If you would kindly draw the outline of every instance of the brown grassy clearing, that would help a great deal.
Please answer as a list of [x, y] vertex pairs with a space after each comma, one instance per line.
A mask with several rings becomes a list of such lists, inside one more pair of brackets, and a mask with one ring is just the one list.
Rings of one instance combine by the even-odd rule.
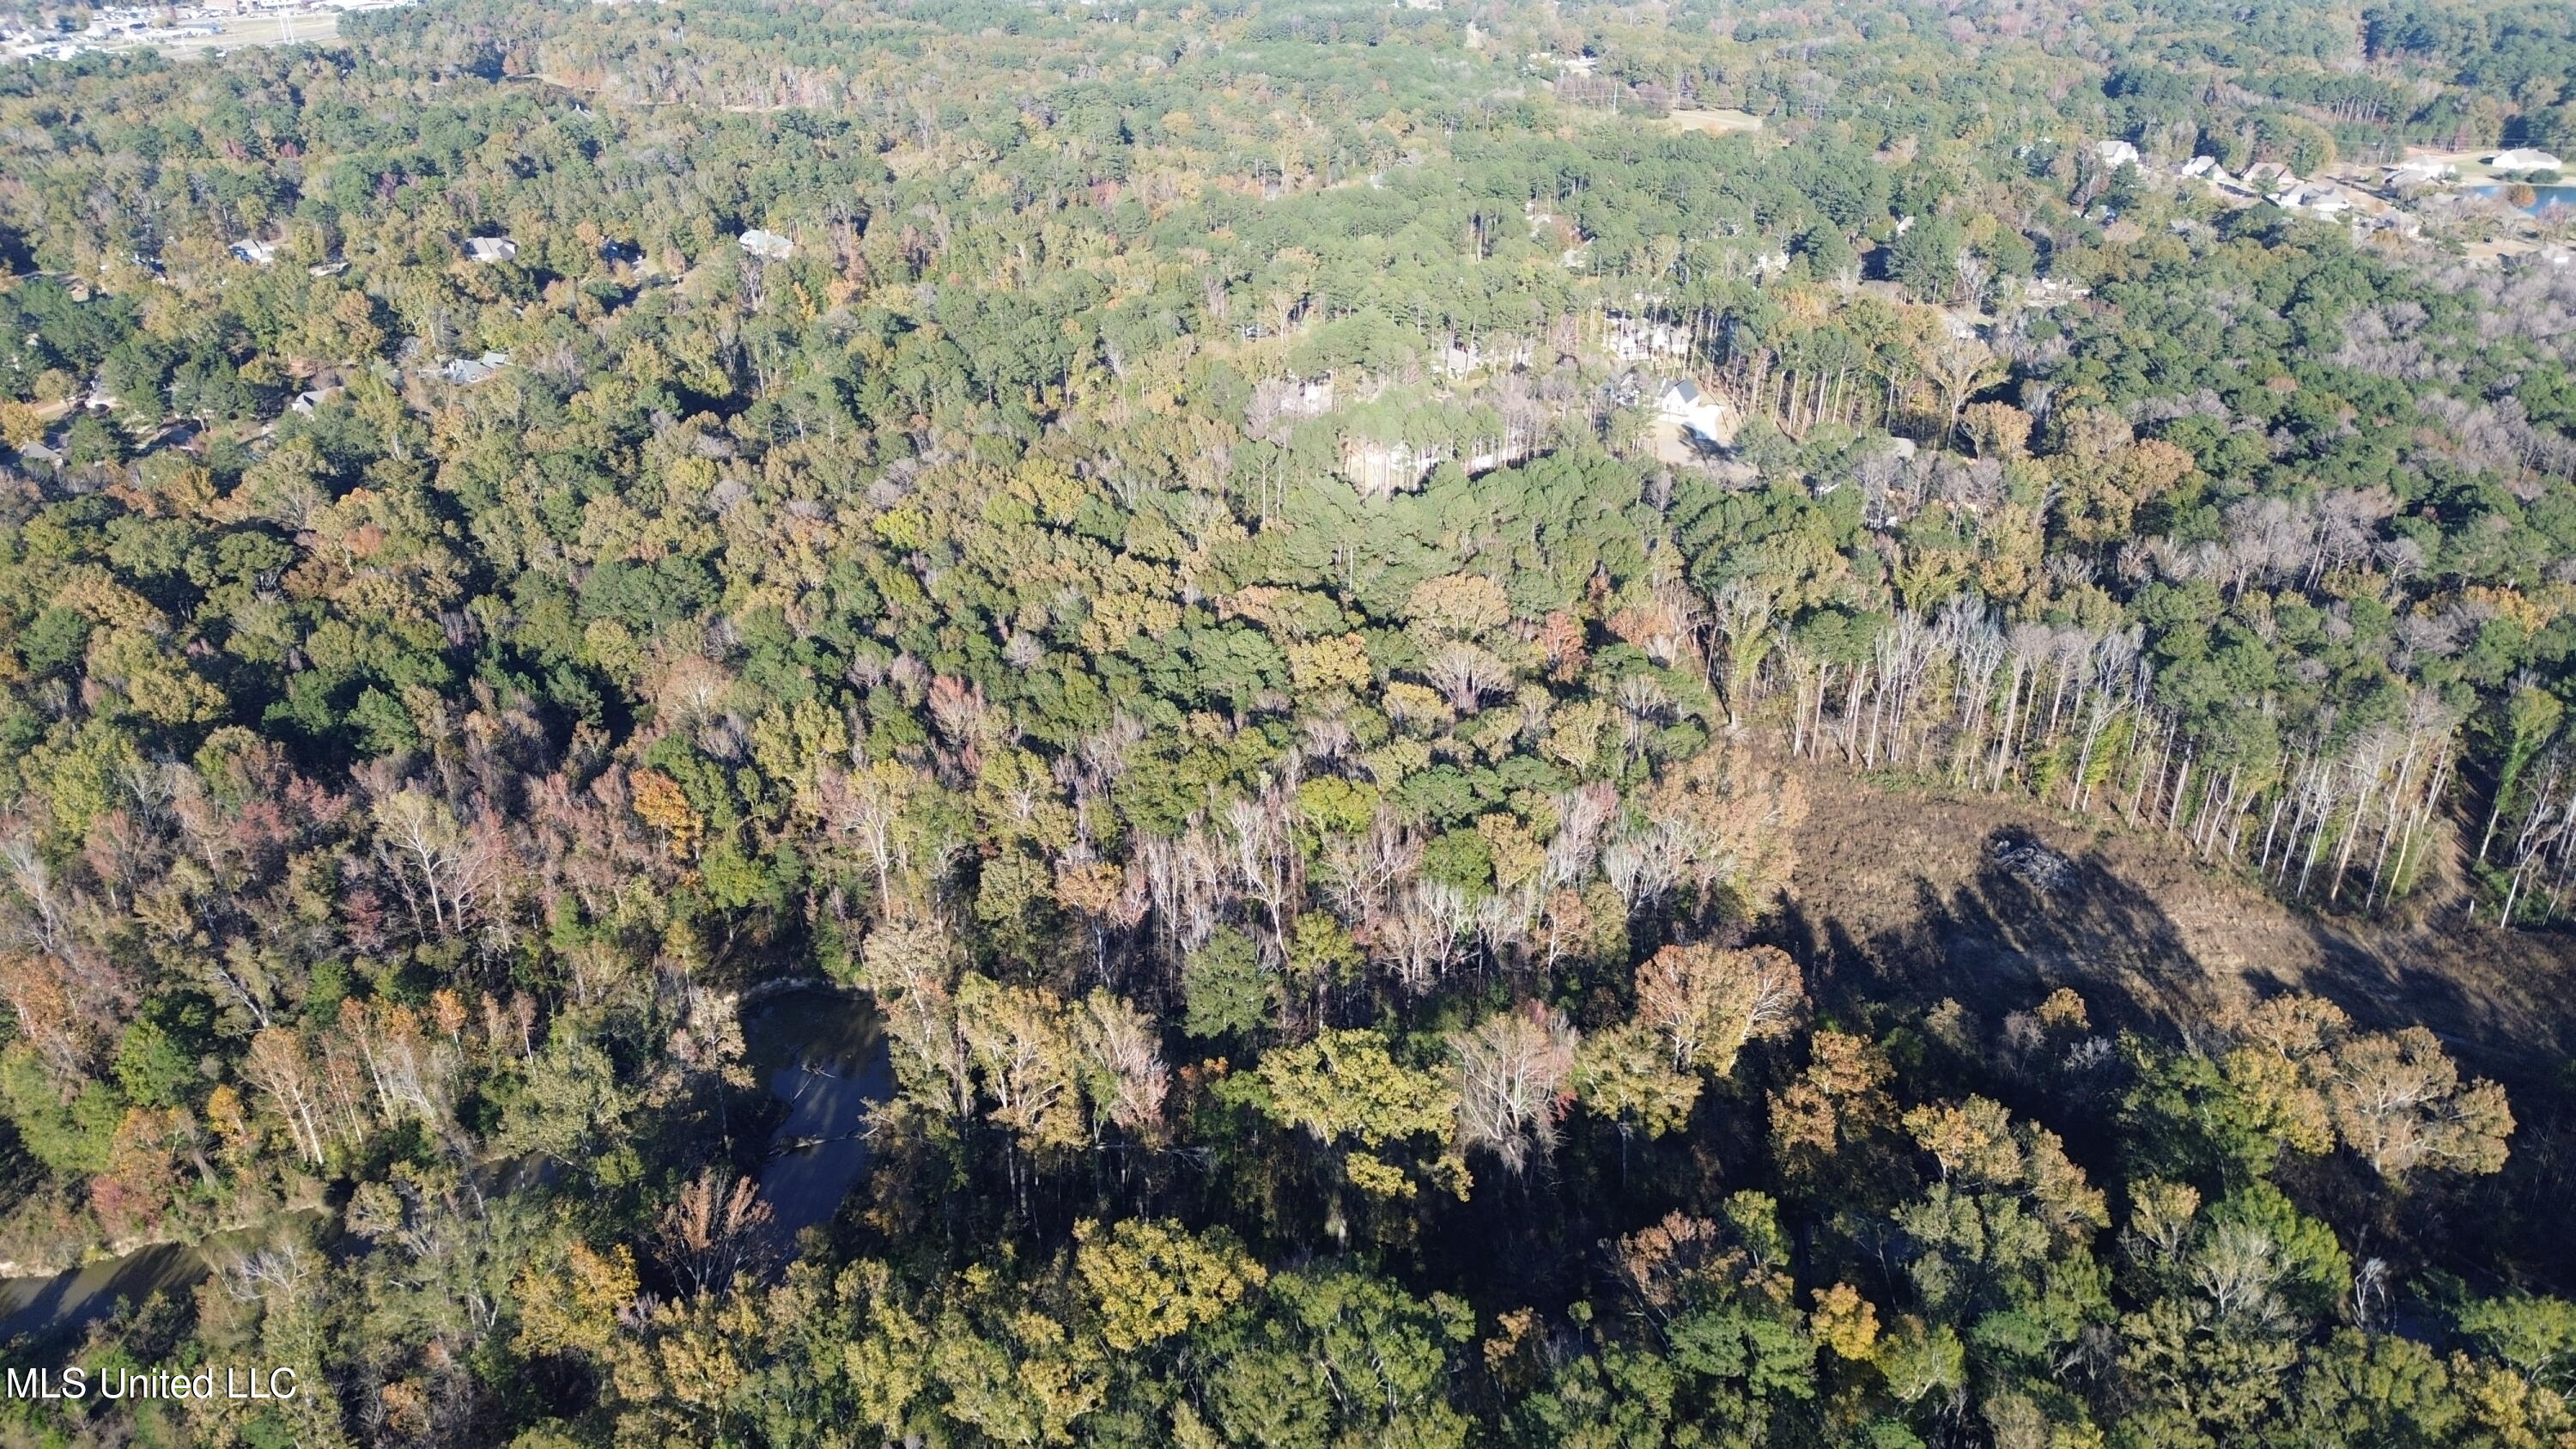
[[[1802, 828], [1784, 929], [1827, 1002], [1837, 988], [1957, 1001], [1990, 1022], [2064, 984], [2086, 997], [2098, 1027], [2199, 1031], [2234, 1003], [2295, 988], [2329, 997], [2371, 1027], [2421, 1023], [2441, 1034], [2462, 1058], [2497, 1076], [2553, 1071], [2576, 1049], [2576, 942], [2560, 934], [2466, 925], [2457, 903], [2424, 908], [2416, 919], [2371, 920], [2295, 909], [2259, 887], [2245, 870], [2197, 862], [2184, 843], [2149, 830], [2107, 829], [2017, 799], [1890, 789], [1829, 769], [1801, 772], [1812, 808]], [[2066, 860], [2054, 885], [1997, 855], [2031, 842]]]

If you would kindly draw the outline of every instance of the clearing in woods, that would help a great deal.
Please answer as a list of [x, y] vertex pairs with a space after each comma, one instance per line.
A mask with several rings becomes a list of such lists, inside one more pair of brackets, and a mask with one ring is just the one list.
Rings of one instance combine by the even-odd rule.
[[2467, 925], [2456, 905], [2423, 909], [2416, 918], [2378, 921], [2295, 910], [2223, 864], [2203, 866], [2183, 843], [2158, 833], [2074, 821], [2021, 800], [1886, 789], [1833, 770], [1801, 771], [1810, 804], [1786, 913], [1790, 945], [1804, 957], [1822, 1000], [1899, 985], [1924, 1002], [1950, 997], [1989, 1020], [2032, 1005], [2060, 984], [2085, 995], [2099, 1027], [2195, 1028], [2232, 1003], [2296, 988], [2328, 997], [2372, 1026], [2424, 1023], [2479, 1069], [2504, 1077], [2554, 1069], [2576, 1045], [2576, 1016], [2566, 1006], [2574, 949], [2562, 935]]
[[1675, 131], [1693, 131], [1711, 134], [1758, 131], [1764, 128], [1763, 118], [1741, 110], [1720, 108], [1705, 110], [1678, 110], [1660, 119], [1660, 124]]

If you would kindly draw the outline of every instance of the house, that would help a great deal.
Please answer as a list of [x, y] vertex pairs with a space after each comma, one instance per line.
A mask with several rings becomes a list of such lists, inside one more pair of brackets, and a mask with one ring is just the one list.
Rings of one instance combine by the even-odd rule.
[[741, 234], [737, 241], [745, 251], [765, 261], [782, 262], [792, 257], [794, 246], [792, 240], [782, 235], [764, 230], [756, 229]]
[[2105, 168], [2116, 168], [2122, 165], [2137, 165], [2140, 160], [2140, 154], [2135, 145], [2129, 142], [2120, 140], [2106, 140], [2096, 144], [2092, 149], [2095, 156]]
[[2562, 162], [2553, 154], [2533, 148], [2516, 148], [2498, 152], [2486, 159], [2486, 165], [2501, 172], [2538, 171], [2558, 171], [2563, 169]]
[[63, 454], [41, 442], [32, 442], [16, 450], [18, 459], [22, 464], [41, 465], [50, 468], [57, 468], [63, 463]]
[[264, 267], [273, 263], [277, 252], [276, 245], [253, 238], [242, 238], [231, 243], [230, 250], [236, 257], [250, 264]]
[[343, 388], [336, 386], [300, 392], [289, 405], [290, 410], [304, 416], [311, 416], [319, 405], [342, 394]]
[[2208, 156], [2196, 156], [2177, 169], [2177, 174], [2184, 178], [2197, 179], [2219, 191], [2241, 195], [2254, 194], [2246, 182], [2230, 174], [2217, 158]]
[[470, 259], [481, 264], [495, 264], [511, 260], [518, 252], [518, 244], [508, 236], [471, 238], [466, 241], [464, 249]]
[[309, 275], [319, 278], [340, 275], [348, 270], [350, 263], [344, 259], [336, 259], [308, 266]]
[[2317, 182], [2292, 185], [2271, 194], [2267, 199], [2284, 210], [2303, 211], [2321, 215], [2339, 214], [2352, 209], [2355, 203], [2342, 189], [2330, 183]]
[[461, 386], [471, 386], [486, 381], [510, 364], [510, 356], [507, 352], [487, 351], [478, 359], [451, 359], [437, 370], [439, 376], [450, 383]]
[[2456, 178], [2457, 166], [2448, 163], [2418, 159], [2387, 168], [2384, 183], [2392, 187], [2411, 185], [2425, 185]]
[[1658, 418], [1693, 434], [1706, 443], [1721, 446], [1730, 445], [1739, 425], [1733, 407], [1723, 399], [1702, 389], [1694, 380], [1683, 378], [1666, 383], [1655, 395]]

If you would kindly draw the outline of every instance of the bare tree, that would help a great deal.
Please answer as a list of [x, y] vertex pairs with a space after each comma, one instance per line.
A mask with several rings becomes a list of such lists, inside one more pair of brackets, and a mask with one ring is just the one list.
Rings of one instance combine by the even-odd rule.
[[[487, 845], [468, 832], [448, 805], [416, 787], [406, 787], [375, 804], [378, 857], [399, 884], [422, 933], [448, 937], [463, 930], [479, 896], [500, 863]], [[421, 919], [424, 903], [428, 914], [425, 926]]]
[[1074, 1022], [1075, 1037], [1092, 1074], [1095, 1115], [1140, 1138], [1158, 1138], [1162, 1128], [1162, 1109], [1169, 1082], [1169, 1070], [1158, 1054], [1153, 1024], [1131, 1004], [1102, 990], [1093, 990]]
[[1395, 893], [1419, 873], [1425, 845], [1419, 833], [1404, 824], [1392, 809], [1380, 806], [1366, 830], [1356, 835], [1328, 835], [1321, 849], [1324, 885], [1338, 913], [1346, 920], [1365, 927], [1374, 923], [1389, 907]]
[[1946, 414], [1941, 446], [1949, 448], [1957, 436], [1959, 420], [1969, 397], [2000, 375], [1999, 363], [1990, 347], [1972, 335], [1963, 336], [1945, 331], [1941, 338], [1919, 351], [1917, 359], [1925, 376], [1938, 391]]
[[1490, 1017], [1475, 1028], [1451, 1037], [1460, 1082], [1459, 1128], [1465, 1146], [1492, 1151], [1514, 1174], [1523, 1171], [1533, 1150], [1543, 1153], [1554, 1147], [1557, 1121], [1569, 1104], [1578, 1043], [1577, 1034], [1561, 1015], [1543, 1004], [1534, 1002]]
[[1508, 690], [1512, 679], [1510, 668], [1488, 650], [1467, 641], [1453, 639], [1433, 652], [1422, 664], [1422, 674], [1462, 715], [1479, 711], [1485, 697]]
[[1459, 946], [1475, 910], [1462, 891], [1444, 881], [1417, 881], [1398, 909], [1379, 922], [1374, 934], [1377, 955], [1390, 963], [1399, 986], [1418, 995], [1434, 986], [1457, 960]]
[[269, 1097], [305, 1161], [318, 1165], [324, 1160], [325, 1145], [318, 1121], [319, 1091], [301, 1040], [291, 1029], [272, 1027], [256, 1034], [242, 1065], [246, 1078]]

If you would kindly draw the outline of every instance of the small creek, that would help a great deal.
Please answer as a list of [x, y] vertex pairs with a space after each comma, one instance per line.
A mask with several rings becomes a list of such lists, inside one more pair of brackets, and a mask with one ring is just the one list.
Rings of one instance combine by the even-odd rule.
[[[175, 1242], [149, 1245], [119, 1257], [91, 1262], [58, 1274], [0, 1280], [0, 1339], [77, 1327], [107, 1315], [121, 1302], [140, 1303], [153, 1294], [190, 1290], [210, 1273], [205, 1247], [248, 1252], [271, 1238], [271, 1231], [255, 1228], [214, 1234], [203, 1247]], [[321, 1215], [299, 1210], [271, 1223], [271, 1229], [296, 1219], [319, 1220]]]
[[[861, 1133], [871, 1106], [892, 1096], [894, 1084], [880, 1016], [867, 998], [817, 987], [791, 990], [758, 1003], [745, 1014], [745, 1040], [752, 1067], [789, 1110], [772, 1138], [772, 1155], [759, 1176], [760, 1195], [772, 1211], [778, 1247], [791, 1255], [798, 1231], [828, 1221], [866, 1169], [870, 1153]], [[76, 1327], [108, 1314], [121, 1301], [139, 1303], [152, 1294], [190, 1289], [210, 1272], [198, 1247], [168, 1242], [52, 1275], [0, 1280], [0, 1339]], [[217, 1241], [257, 1240], [250, 1234], [218, 1235]]]
[[139, 1303], [153, 1293], [188, 1288], [207, 1275], [207, 1265], [197, 1249], [180, 1243], [151, 1245], [116, 1259], [103, 1259], [57, 1275], [0, 1280], [0, 1338], [77, 1326], [110, 1312], [119, 1301]]

